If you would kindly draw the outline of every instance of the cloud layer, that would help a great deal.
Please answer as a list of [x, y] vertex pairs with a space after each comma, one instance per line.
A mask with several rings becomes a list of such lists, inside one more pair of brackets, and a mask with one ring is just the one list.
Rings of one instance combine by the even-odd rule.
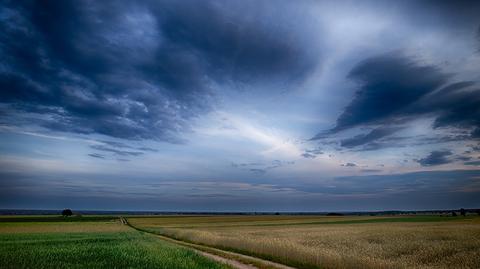
[[0, 2], [0, 207], [62, 206], [76, 199], [75, 206], [105, 208], [126, 207], [137, 209], [238, 209], [254, 211], [261, 209], [304, 210], [401, 208], [479, 206], [480, 114], [480, 2], [386, 1], [290, 1], [286, 0], [204, 1], [185, 0], [103, 1], [7, 1]]
[[[358, 83], [359, 87], [353, 99], [346, 107], [338, 118], [335, 127], [327, 132], [318, 134], [313, 140], [321, 139], [333, 134], [358, 127], [365, 127], [370, 128], [369, 132], [341, 140], [340, 145], [346, 148], [376, 149], [383, 147], [377, 142], [405, 128], [409, 123], [422, 118], [434, 118], [432, 129], [444, 128], [460, 130], [470, 135], [447, 136], [448, 132], [442, 137], [438, 137], [437, 142], [451, 140], [475, 140], [479, 138], [480, 130], [480, 88], [476, 81], [460, 81], [452, 82], [452, 75], [442, 71], [439, 67], [421, 64], [417, 61], [401, 54], [395, 53], [388, 54], [365, 59], [359, 63], [350, 71], [348, 78]], [[423, 142], [430, 144], [433, 140]]]
[[252, 2], [238, 7], [233, 3], [226, 3], [186, 1], [180, 2], [171, 1], [134, 3], [127, 1], [79, 2], [70, 1], [22, 2], [13, 1], [2, 4], [1, 17], [0, 53], [2, 60], [0, 72], [0, 100], [4, 107], [0, 120], [5, 124], [36, 124], [52, 130], [88, 134], [100, 134], [117, 138], [141, 140], [146, 139], [174, 142], [182, 142], [181, 133], [189, 130], [191, 120], [211, 110], [215, 105], [216, 85], [238, 88], [242, 85], [289, 86], [299, 82], [315, 68], [318, 57], [312, 57], [318, 51], [305, 51], [300, 43], [306, 40], [305, 32], [297, 30], [287, 23], [272, 26], [272, 22], [291, 17], [300, 22], [305, 20], [299, 12], [291, 12], [286, 3], [278, 5], [275, 10]]

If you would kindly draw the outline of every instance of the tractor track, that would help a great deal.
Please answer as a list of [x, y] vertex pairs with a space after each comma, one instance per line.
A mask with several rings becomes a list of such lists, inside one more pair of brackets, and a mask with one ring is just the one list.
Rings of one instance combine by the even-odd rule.
[[121, 223], [141, 232], [153, 235], [163, 240], [192, 249], [199, 254], [215, 261], [230, 265], [232, 267], [238, 269], [294, 269], [296, 268], [267, 260], [234, 252], [222, 250], [217, 248], [193, 243], [180, 240], [146, 230], [136, 227], [129, 223], [127, 219], [123, 217], [119, 217]]

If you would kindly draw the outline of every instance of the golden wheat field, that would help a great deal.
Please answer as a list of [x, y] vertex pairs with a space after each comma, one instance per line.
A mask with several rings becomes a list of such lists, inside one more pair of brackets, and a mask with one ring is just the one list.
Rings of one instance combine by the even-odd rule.
[[467, 218], [440, 216], [366, 217], [272, 216], [196, 216], [184, 217], [164, 217], [130, 218], [130, 223], [140, 228], [184, 240], [222, 248], [273, 260], [300, 268], [480, 268], [480, 218], [471, 216]]

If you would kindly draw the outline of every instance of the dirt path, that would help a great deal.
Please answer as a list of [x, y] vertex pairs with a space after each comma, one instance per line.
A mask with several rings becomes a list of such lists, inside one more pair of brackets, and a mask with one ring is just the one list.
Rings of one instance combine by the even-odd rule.
[[232, 259], [228, 259], [220, 256], [205, 252], [197, 250], [195, 250], [197, 253], [215, 261], [226, 264], [230, 265], [232, 267], [239, 269], [258, 269], [258, 267], [256, 267], [250, 264], [245, 264]]
[[202, 245], [196, 244], [175, 239], [165, 236], [153, 233], [134, 226], [129, 223], [126, 218], [120, 217], [121, 224], [127, 225], [136, 230], [143, 232], [148, 233], [167, 241], [190, 248], [202, 255], [215, 261], [227, 264], [235, 268], [240, 269], [295, 269], [295, 268], [274, 262], [246, 255]]

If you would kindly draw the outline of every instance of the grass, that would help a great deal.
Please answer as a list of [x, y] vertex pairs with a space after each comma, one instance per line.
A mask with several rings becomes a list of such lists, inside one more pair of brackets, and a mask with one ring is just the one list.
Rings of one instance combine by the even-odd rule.
[[131, 230], [127, 227], [114, 220], [109, 221], [81, 222], [18, 222], [8, 222], [0, 223], [0, 234], [7, 234], [30, 233], [32, 234], [37, 233], [71, 233], [94, 232], [123, 232]]
[[154, 236], [136, 231], [116, 221], [107, 220], [72, 222], [49, 222], [36, 219], [35, 221], [21, 222], [17, 221], [0, 223], [0, 268], [183, 268], [187, 269], [200, 268], [226, 269], [228, 266], [214, 262], [188, 249], [160, 240]]
[[128, 218], [130, 223], [143, 229], [180, 239], [268, 259], [300, 268], [480, 268], [480, 217], [416, 216], [380, 217], [331, 217], [309, 216], [184, 216], [175, 217]]
[[66, 217], [60, 216], [53, 215], [49, 216], [0, 216], [0, 223], [7, 222], [89, 222], [93, 221], [112, 220], [119, 219], [115, 216], [94, 216], [96, 215], [88, 216], [74, 216]]
[[227, 251], [201, 244], [197, 244], [189, 242], [183, 240], [179, 240], [166, 236], [164, 236], [159, 233], [153, 232], [136, 227], [129, 224], [127, 224], [131, 227], [136, 230], [154, 235], [161, 238], [166, 241], [170, 242], [174, 242], [176, 244], [184, 246], [201, 251], [228, 259], [237, 261], [246, 265], [251, 265], [259, 269], [278, 269], [278, 266], [262, 259], [259, 259], [253, 256], [246, 256], [238, 253]]

